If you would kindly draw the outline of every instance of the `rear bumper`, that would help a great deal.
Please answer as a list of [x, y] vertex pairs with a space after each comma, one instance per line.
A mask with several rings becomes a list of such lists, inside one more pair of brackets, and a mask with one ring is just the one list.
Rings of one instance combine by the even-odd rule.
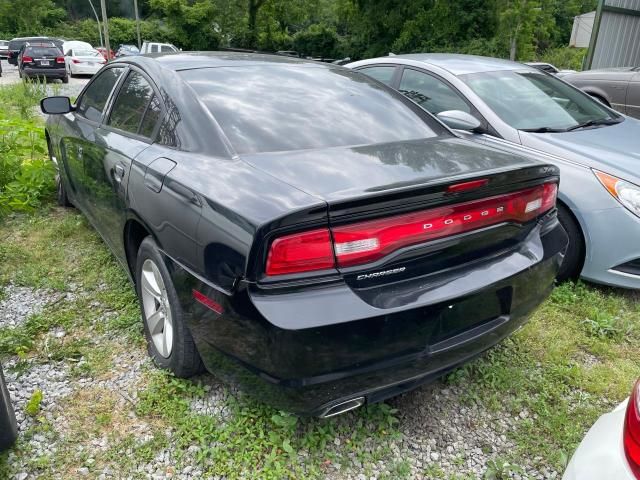
[[[491, 347], [524, 324], [528, 316], [547, 296], [551, 290], [566, 247], [566, 234], [554, 217], [549, 223], [535, 228], [520, 249], [493, 259], [449, 279], [428, 285], [428, 278], [423, 286], [425, 292], [401, 307], [380, 309], [367, 304], [348, 286], [340, 282], [310, 290], [264, 295], [252, 284], [229, 296], [216, 290], [168, 259], [194, 339], [207, 369], [224, 378], [240, 385], [260, 399], [281, 409], [302, 414], [320, 415], [335, 404], [357, 397], [364, 397], [367, 402], [378, 402], [433, 380]], [[225, 308], [222, 315], [192, 301], [192, 289], [200, 290]], [[445, 322], [459, 322], [470, 327], [446, 336], [437, 335]]]
[[30, 77], [62, 78], [66, 77], [67, 73], [65, 68], [53, 68], [49, 69], [29, 68], [25, 67], [23, 70], [23, 75]]
[[93, 75], [101, 69], [103, 65], [99, 64], [92, 66], [80, 64], [76, 64], [70, 67], [73, 74], [86, 75]]

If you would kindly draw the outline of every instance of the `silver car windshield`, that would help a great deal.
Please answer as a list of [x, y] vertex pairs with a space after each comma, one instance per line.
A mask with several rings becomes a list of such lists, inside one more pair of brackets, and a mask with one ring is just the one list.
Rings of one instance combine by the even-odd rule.
[[493, 71], [459, 76], [503, 121], [512, 127], [520, 130], [546, 132], [565, 131], [587, 126], [617, 123], [624, 118], [613, 113], [595, 101], [577, 91], [562, 81], [543, 73], [515, 71]]

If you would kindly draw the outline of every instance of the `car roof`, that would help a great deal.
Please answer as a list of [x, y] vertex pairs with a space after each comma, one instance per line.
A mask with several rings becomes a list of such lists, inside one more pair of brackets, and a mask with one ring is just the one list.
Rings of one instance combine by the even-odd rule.
[[129, 63], [138, 63], [142, 65], [152, 60], [163, 68], [176, 71], [195, 69], [237, 66], [262, 65], [292, 64], [304, 65], [323, 66], [327, 68], [341, 68], [333, 65], [282, 55], [249, 53], [239, 52], [182, 52], [178, 53], [160, 53], [124, 59], [122, 61]]
[[448, 71], [454, 75], [460, 75], [484, 72], [504, 70], [525, 70], [529, 69], [535, 72], [535, 68], [520, 63], [502, 59], [481, 56], [460, 54], [436, 53], [420, 53], [412, 54], [396, 55], [388, 58], [397, 59], [406, 59], [424, 63], [436, 66]]

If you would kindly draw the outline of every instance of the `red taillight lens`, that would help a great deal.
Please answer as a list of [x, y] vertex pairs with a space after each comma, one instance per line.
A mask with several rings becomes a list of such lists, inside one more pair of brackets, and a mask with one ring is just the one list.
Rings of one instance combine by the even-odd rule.
[[65, 63], [65, 61], [64, 57], [60, 56], [56, 58], [56, 63]]
[[25, 63], [31, 63], [33, 62], [33, 58], [25, 55], [25, 56], [22, 57], [22, 62]]
[[272, 243], [268, 256], [266, 268], [267, 275], [281, 275], [333, 268], [335, 264], [329, 229], [319, 229], [311, 231], [280, 237]]
[[640, 479], [640, 380], [637, 381], [628, 402], [625, 419], [623, 436], [624, 450], [631, 469], [637, 479]]
[[336, 257], [338, 266], [345, 267], [371, 262], [379, 259], [400, 248], [477, 229], [502, 222], [511, 221], [523, 223], [532, 219], [553, 207], [556, 201], [557, 185], [549, 183], [544, 185], [513, 193], [439, 208], [350, 225], [332, 228]]
[[72, 61], [74, 64], [78, 64], [82, 62], [81, 61], [75, 58], [73, 58]]
[[529, 221], [554, 207], [557, 194], [557, 183], [548, 183], [517, 192], [428, 210], [336, 227], [330, 229], [321, 229], [281, 237], [273, 241], [267, 259], [266, 274], [271, 276], [327, 269], [337, 267], [347, 267], [376, 261], [398, 249], [508, 221], [522, 223]]

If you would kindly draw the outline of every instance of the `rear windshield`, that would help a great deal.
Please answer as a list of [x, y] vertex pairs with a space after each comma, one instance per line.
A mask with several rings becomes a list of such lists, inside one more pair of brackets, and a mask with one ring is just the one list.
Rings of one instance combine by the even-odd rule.
[[283, 65], [224, 67], [187, 70], [180, 73], [216, 119], [238, 153], [259, 153], [382, 143], [432, 137], [436, 135], [433, 128], [439, 129], [435, 120], [432, 128], [427, 121], [399, 99], [400, 95], [359, 73], [341, 67]]
[[96, 50], [91, 50], [85, 49], [87, 50], [74, 50], [73, 53], [77, 56], [91, 57], [98, 56], [103, 56]]
[[62, 55], [59, 49], [55, 47], [27, 47], [25, 50], [25, 54], [36, 57], [41, 57], [48, 56], [46, 57]]

